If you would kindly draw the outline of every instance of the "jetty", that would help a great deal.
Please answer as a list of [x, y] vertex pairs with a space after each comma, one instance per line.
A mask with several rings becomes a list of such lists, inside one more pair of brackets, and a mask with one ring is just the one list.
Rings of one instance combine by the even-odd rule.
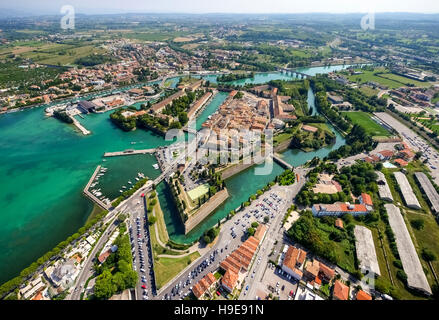
[[89, 191], [90, 186], [93, 182], [100, 171], [101, 167], [101, 165], [98, 165], [92, 176], [83, 191], [83, 192], [86, 196], [98, 205], [105, 210], [109, 210], [111, 206], [111, 205], [106, 204], [102, 201], [99, 199]]
[[69, 117], [72, 119], [73, 123], [74, 126], [80, 130], [83, 135], [88, 135], [92, 133], [84, 127], [81, 123], [72, 116]]
[[141, 150], [127, 149], [129, 150], [114, 152], [110, 152], [104, 153], [104, 157], [108, 157], [125, 156], [129, 155], [148, 154], [154, 154], [156, 151], [156, 149], [145, 149]]

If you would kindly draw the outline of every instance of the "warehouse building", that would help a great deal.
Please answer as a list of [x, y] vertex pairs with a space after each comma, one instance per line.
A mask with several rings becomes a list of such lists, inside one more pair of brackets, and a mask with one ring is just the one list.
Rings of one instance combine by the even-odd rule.
[[386, 204], [385, 206], [389, 219], [389, 223], [395, 235], [396, 243], [399, 256], [403, 266], [404, 271], [407, 276], [407, 286], [430, 296], [432, 292], [424, 272], [420, 261], [410, 235], [406, 226], [402, 215], [398, 207], [392, 204]]
[[436, 214], [439, 212], [439, 195], [431, 182], [427, 176], [427, 175], [422, 172], [416, 172], [415, 175], [422, 189], [425, 193], [427, 196], [429, 200], [432, 212]]
[[379, 195], [382, 200], [392, 202], [394, 201], [391, 191], [384, 174], [382, 172], [378, 171], [376, 171], [376, 173], [378, 176], [377, 183], [378, 187]]
[[372, 232], [368, 228], [361, 226], [356, 225], [354, 231], [356, 242], [356, 252], [360, 270], [364, 273], [370, 271], [377, 275], [381, 275], [377, 258], [376, 251], [373, 239]]
[[398, 183], [405, 202], [407, 206], [407, 207], [419, 210], [421, 209], [421, 206], [415, 195], [413, 190], [407, 178], [403, 173], [399, 172], [395, 172], [394, 175]]

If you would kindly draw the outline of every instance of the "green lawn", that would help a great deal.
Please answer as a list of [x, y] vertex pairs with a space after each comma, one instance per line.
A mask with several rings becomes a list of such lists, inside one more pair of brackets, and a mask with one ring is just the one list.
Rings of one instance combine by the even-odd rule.
[[355, 70], [361, 72], [364, 74], [356, 75], [349, 75], [348, 79], [353, 82], [364, 83], [371, 82], [375, 82], [393, 89], [397, 88], [411, 84], [422, 87], [427, 87], [431, 85], [429, 82], [424, 82], [411, 79], [398, 75], [389, 72], [389, 70], [382, 68], [378, 68], [373, 71], [361, 70], [362, 69]]
[[366, 86], [362, 86], [359, 90], [365, 94], [366, 95], [370, 97], [377, 96], [377, 95], [379, 92], [379, 91], [370, 87]]
[[373, 136], [387, 136], [385, 137], [391, 136], [391, 133], [384, 128], [373, 120], [372, 120], [370, 115], [368, 113], [362, 112], [342, 112], [343, 115], [347, 115], [350, 120], [355, 124], [359, 125], [365, 129], [367, 133]]
[[181, 272], [185, 268], [191, 263], [200, 257], [200, 255], [197, 251], [188, 256], [181, 258], [163, 258], [155, 259], [154, 263], [156, 264], [154, 269], [156, 278], [157, 289], [159, 289]]

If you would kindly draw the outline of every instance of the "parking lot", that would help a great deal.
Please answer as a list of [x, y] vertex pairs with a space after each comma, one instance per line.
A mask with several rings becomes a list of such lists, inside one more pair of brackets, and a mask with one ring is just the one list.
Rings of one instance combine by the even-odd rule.
[[[155, 286], [152, 253], [150, 249], [150, 238], [148, 226], [143, 208], [136, 212], [135, 212], [130, 220], [129, 232], [133, 259], [133, 267], [136, 272], [138, 272], [141, 281], [137, 286], [138, 299], [149, 300], [155, 293]], [[138, 205], [141, 207], [140, 200]]]
[[245, 232], [250, 227], [253, 222], [263, 223], [266, 216], [270, 221], [275, 218], [278, 212], [281, 205], [285, 203], [285, 200], [282, 196], [275, 192], [271, 192], [268, 196], [265, 196], [262, 200], [252, 204], [246, 211], [243, 216], [236, 221], [234, 226], [229, 229], [233, 238], [236, 238], [238, 230]]

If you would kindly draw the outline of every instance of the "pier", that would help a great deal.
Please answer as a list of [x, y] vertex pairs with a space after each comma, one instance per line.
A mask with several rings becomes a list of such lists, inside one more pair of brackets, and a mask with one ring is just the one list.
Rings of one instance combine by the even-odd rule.
[[73, 120], [73, 125], [77, 128], [83, 133], [81, 134], [88, 135], [92, 133], [84, 127], [83, 127], [81, 123], [72, 116], [69, 117]]
[[104, 154], [104, 157], [108, 157], [125, 156], [129, 155], [148, 154], [152, 154], [156, 152], [156, 149], [150, 149], [136, 150], [130, 149], [128, 150], [116, 152], [108, 152]]
[[84, 194], [90, 199], [98, 205], [105, 210], [109, 210], [110, 209], [110, 205], [105, 204], [104, 202], [99, 199], [89, 191], [90, 186], [93, 182], [95, 180], [96, 176], [100, 171], [101, 167], [101, 165], [99, 165], [96, 169], [93, 174], [83, 191]]

